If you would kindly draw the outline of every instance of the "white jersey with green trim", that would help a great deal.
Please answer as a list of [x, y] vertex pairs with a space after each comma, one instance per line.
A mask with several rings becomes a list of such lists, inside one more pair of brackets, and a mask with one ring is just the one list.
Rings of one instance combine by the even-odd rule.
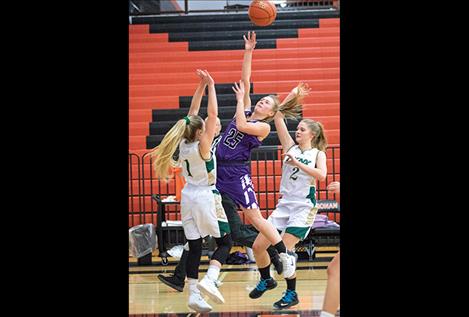
[[216, 159], [211, 151], [211, 158], [208, 160], [204, 160], [201, 155], [199, 149], [199, 140], [188, 144], [186, 139], [183, 139], [179, 145], [179, 161], [182, 166], [182, 174], [188, 184], [210, 186], [215, 184], [216, 180]]
[[[315, 195], [316, 179], [305, 172], [298, 167], [284, 163], [289, 159], [286, 156], [283, 164], [281, 181], [280, 186], [280, 192], [284, 198], [292, 197], [305, 198], [315, 198], [310, 196], [311, 190], [315, 187], [313, 192]], [[319, 151], [316, 147], [303, 152], [298, 145], [293, 145], [288, 151], [288, 153], [295, 157], [299, 161], [307, 165], [312, 168], [314, 168], [316, 164], [316, 159]]]

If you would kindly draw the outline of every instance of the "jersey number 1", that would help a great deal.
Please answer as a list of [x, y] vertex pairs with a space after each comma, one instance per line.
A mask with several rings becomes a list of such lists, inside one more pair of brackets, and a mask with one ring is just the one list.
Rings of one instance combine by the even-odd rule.
[[190, 166], [188, 161], [187, 159], [183, 161], [186, 163], [186, 167], [188, 174], [188, 176], [192, 177], [193, 176], [190, 171]]

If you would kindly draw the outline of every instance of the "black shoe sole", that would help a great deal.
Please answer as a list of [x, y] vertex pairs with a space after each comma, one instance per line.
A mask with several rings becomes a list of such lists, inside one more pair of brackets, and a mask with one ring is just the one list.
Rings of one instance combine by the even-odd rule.
[[297, 299], [295, 302], [293, 302], [286, 306], [280, 307], [279, 307], [274, 304], [273, 307], [274, 309], [279, 310], [287, 309], [300, 303], [299, 302]]
[[277, 287], [278, 283], [274, 280], [275, 283], [270, 287], [267, 287], [267, 289], [259, 295], [256, 297], [252, 297], [250, 292], [249, 294], [249, 297], [252, 299], [256, 299], [261, 297], [266, 291], [273, 289]]
[[158, 279], [163, 283], [168, 286], [180, 292], [183, 292], [184, 284], [182, 286], [180, 285], [174, 284], [166, 280], [164, 276], [160, 275], [158, 275]]

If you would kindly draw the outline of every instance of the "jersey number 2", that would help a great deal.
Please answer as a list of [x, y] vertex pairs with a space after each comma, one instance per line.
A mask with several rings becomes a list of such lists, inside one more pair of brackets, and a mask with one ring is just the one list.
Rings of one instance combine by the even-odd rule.
[[290, 177], [290, 179], [297, 180], [298, 176], [295, 175], [299, 172], [299, 168], [298, 167], [294, 167], [293, 170], [294, 171]]

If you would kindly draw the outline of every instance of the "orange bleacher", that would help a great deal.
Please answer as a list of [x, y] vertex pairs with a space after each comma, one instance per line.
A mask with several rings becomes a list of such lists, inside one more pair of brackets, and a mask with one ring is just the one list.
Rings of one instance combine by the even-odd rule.
[[[146, 137], [149, 133], [149, 124], [152, 120], [152, 109], [179, 109], [179, 96], [192, 96], [199, 80], [194, 72], [196, 68], [208, 69], [217, 83], [230, 83], [239, 80], [243, 55], [243, 50], [203, 51], [188, 51], [188, 42], [169, 42], [167, 33], [150, 34], [148, 25], [129, 25], [129, 152], [141, 156], [149, 151], [146, 147]], [[282, 98], [300, 81], [307, 82], [314, 92], [304, 100], [302, 115], [323, 122], [330, 145], [340, 146], [340, 62], [339, 57], [340, 23], [338, 18], [320, 19], [320, 28], [298, 29], [298, 38], [293, 39], [287, 38], [277, 39], [277, 49], [256, 49], [253, 56], [252, 71], [253, 94], [276, 93]], [[253, 180], [256, 190], [261, 190], [259, 203], [265, 215], [267, 205], [272, 211], [278, 198], [279, 181], [281, 175], [280, 160], [252, 163]], [[133, 193], [144, 190], [146, 194], [150, 194], [150, 164], [143, 164], [140, 169], [145, 173], [145, 179], [141, 182], [134, 180], [129, 183]], [[148, 197], [129, 197], [129, 209], [136, 210], [143, 204], [146, 211], [155, 210], [156, 204]], [[153, 193], [170, 194], [175, 193], [175, 182], [171, 181], [158, 189], [158, 181], [152, 180]], [[335, 180], [340, 180], [340, 150], [335, 150]], [[144, 215], [129, 215], [129, 224], [138, 224]], [[135, 159], [130, 166], [133, 175], [138, 175], [137, 161]], [[332, 159], [328, 156], [329, 179], [332, 179]], [[326, 184], [321, 181], [320, 188], [324, 189]], [[150, 221], [150, 215], [145, 215], [145, 221]], [[265, 164], [267, 168], [267, 176], [265, 176]], [[175, 218], [174, 213], [169, 219]], [[261, 176], [258, 182], [257, 175]]]

